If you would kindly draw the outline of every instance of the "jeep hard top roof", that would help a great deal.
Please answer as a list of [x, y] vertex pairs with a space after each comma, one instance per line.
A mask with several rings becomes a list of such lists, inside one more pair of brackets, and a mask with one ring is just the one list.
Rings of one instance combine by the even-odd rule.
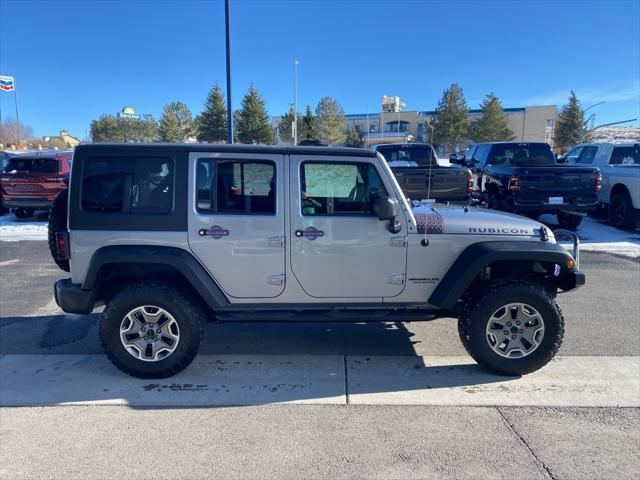
[[178, 143], [96, 143], [78, 145], [75, 150], [76, 154], [80, 153], [87, 154], [94, 152], [103, 154], [107, 151], [112, 150], [119, 153], [126, 151], [133, 152], [144, 152], [148, 153], [153, 151], [192, 152], [249, 153], [258, 154], [278, 154], [303, 155], [375, 157], [376, 153], [370, 150], [361, 148], [307, 146], [273, 145], [218, 144], [188, 143], [190, 144]]

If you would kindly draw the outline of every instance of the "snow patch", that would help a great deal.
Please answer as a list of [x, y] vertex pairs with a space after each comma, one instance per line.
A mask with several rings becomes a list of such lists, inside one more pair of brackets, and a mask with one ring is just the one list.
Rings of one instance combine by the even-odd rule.
[[11, 213], [0, 216], [0, 241], [13, 241], [36, 240], [47, 240], [47, 227], [48, 223], [46, 215], [44, 217], [40, 215], [27, 219], [18, 219]]

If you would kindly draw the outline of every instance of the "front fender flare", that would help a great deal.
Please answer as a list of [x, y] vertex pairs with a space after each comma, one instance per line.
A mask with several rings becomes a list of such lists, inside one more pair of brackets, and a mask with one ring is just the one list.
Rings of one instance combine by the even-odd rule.
[[[537, 241], [491, 241], [472, 244], [461, 253], [445, 275], [429, 298], [428, 303], [444, 309], [453, 309], [460, 298], [484, 267], [497, 261], [531, 261], [555, 263], [563, 268], [565, 275], [568, 273], [575, 276], [572, 289], [584, 283], [584, 275], [576, 270], [567, 271], [567, 260], [572, 257], [560, 244]], [[572, 282], [564, 282], [564, 285], [571, 285]]]

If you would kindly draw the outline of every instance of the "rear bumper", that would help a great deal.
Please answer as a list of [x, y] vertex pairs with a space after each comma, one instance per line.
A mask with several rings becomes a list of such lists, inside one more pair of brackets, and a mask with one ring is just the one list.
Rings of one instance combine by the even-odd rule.
[[560, 204], [552, 204], [546, 203], [542, 200], [538, 201], [528, 201], [512, 197], [509, 202], [514, 210], [525, 212], [534, 212], [555, 213], [563, 211], [583, 212], [597, 209], [599, 202], [597, 198], [578, 199]]
[[7, 198], [6, 196], [2, 198], [2, 205], [6, 208], [23, 208], [46, 209], [50, 208], [54, 199], [31, 197], [17, 197]]
[[81, 285], [71, 283], [71, 279], [63, 279], [57, 281], [54, 286], [54, 296], [57, 304], [65, 313], [84, 314], [88, 314], [92, 312], [95, 304], [95, 293], [91, 290], [82, 290]]

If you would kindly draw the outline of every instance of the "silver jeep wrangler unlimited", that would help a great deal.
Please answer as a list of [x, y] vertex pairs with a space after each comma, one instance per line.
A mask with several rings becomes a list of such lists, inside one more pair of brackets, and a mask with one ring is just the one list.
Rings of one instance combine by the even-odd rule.
[[123, 372], [146, 379], [172, 376], [191, 364], [202, 340], [207, 317], [222, 321], [416, 321], [457, 316], [461, 341], [478, 364], [506, 374], [526, 374], [550, 362], [562, 342], [565, 321], [554, 299], [558, 291], [569, 291], [585, 283], [585, 276], [577, 269], [577, 242], [572, 255], [556, 242], [554, 235], [541, 224], [518, 216], [478, 209], [438, 207], [408, 203], [383, 157], [369, 150], [336, 148], [227, 145], [172, 145], [80, 145], [75, 150], [69, 191], [56, 200], [50, 219], [50, 246], [58, 264], [72, 276], [55, 284], [55, 301], [65, 312], [87, 314], [105, 303], [100, 326], [101, 341], [108, 358]]

